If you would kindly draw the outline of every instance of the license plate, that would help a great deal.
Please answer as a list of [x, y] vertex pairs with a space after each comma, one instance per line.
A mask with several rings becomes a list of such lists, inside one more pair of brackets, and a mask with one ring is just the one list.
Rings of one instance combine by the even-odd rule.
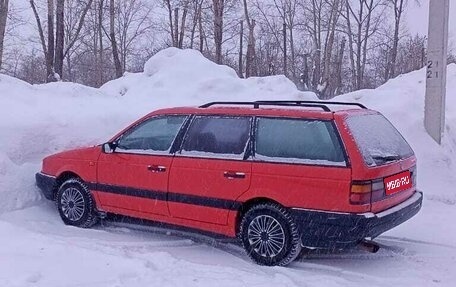
[[410, 188], [412, 187], [411, 175], [410, 171], [406, 171], [401, 173], [388, 177], [384, 179], [384, 183], [386, 194], [386, 195], [390, 195]]

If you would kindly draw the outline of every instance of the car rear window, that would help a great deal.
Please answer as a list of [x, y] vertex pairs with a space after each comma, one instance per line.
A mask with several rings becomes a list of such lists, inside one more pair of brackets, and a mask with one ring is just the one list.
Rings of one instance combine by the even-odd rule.
[[387, 164], [398, 160], [410, 157], [414, 154], [410, 146], [395, 127], [381, 114], [370, 114], [366, 115], [362, 115], [352, 116], [347, 119], [347, 124], [363, 156], [365, 163], [369, 166], [375, 166]]
[[346, 166], [345, 157], [336, 131], [330, 121], [292, 119], [270, 118], [258, 118], [256, 128], [255, 160], [282, 162], [324, 165]]

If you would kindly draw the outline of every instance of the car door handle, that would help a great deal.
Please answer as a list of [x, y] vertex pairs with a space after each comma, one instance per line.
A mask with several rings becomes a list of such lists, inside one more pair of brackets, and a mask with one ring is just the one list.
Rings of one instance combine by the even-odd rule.
[[155, 165], [148, 165], [147, 168], [149, 171], [154, 172], [164, 172], [166, 171], [166, 167], [165, 166]]
[[244, 179], [246, 176], [246, 174], [242, 172], [226, 171], [224, 173], [224, 177], [230, 179]]

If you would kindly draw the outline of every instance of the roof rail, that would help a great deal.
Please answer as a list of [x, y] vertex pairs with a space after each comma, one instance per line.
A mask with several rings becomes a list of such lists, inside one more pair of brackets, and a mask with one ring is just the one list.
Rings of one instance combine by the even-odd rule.
[[306, 104], [311, 104], [330, 105], [340, 105], [353, 106], [357, 106], [363, 109], [367, 109], [367, 107], [362, 104], [358, 103], [350, 102], [343, 102], [323, 101], [302, 101], [284, 100], [270, 101], [268, 100], [264, 101], [260, 100], [259, 103], [282, 103], [297, 104], [297, 105], [305, 103]]
[[322, 103], [318, 102], [312, 103], [305, 103], [303, 100], [302, 102], [298, 101], [267, 101], [245, 102], [225, 102], [221, 101], [223, 102], [212, 102], [199, 106], [199, 108], [206, 108], [210, 107], [214, 105], [252, 105], [254, 109], [258, 109], [261, 106], [276, 106], [299, 107], [307, 107], [320, 108], [326, 112], [330, 112], [331, 111], [327, 106]]
[[359, 103], [347, 102], [318, 101], [305, 101], [281, 100], [273, 101], [269, 100], [258, 100], [260, 101], [248, 102], [227, 102], [229, 101], [223, 102], [224, 101], [218, 102], [212, 102], [199, 106], [199, 108], [206, 108], [210, 107], [214, 105], [252, 105], [256, 110], [261, 106], [279, 106], [300, 107], [309, 107], [320, 108], [327, 112], [331, 111], [327, 105], [338, 105], [355, 106], [359, 107], [363, 109], [367, 109], [367, 107]]

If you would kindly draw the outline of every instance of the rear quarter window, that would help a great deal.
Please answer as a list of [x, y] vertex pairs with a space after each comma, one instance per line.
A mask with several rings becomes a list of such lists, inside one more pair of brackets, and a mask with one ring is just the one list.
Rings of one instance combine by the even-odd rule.
[[402, 159], [408, 158], [414, 154], [413, 150], [397, 129], [381, 114], [367, 114], [361, 115], [351, 116], [347, 118], [346, 122], [350, 132], [353, 136], [366, 164], [369, 166], [378, 166], [390, 163]]
[[292, 119], [270, 118], [258, 118], [256, 125], [255, 160], [291, 163], [296, 163], [322, 165], [346, 166], [345, 156], [337, 133], [331, 121]]

